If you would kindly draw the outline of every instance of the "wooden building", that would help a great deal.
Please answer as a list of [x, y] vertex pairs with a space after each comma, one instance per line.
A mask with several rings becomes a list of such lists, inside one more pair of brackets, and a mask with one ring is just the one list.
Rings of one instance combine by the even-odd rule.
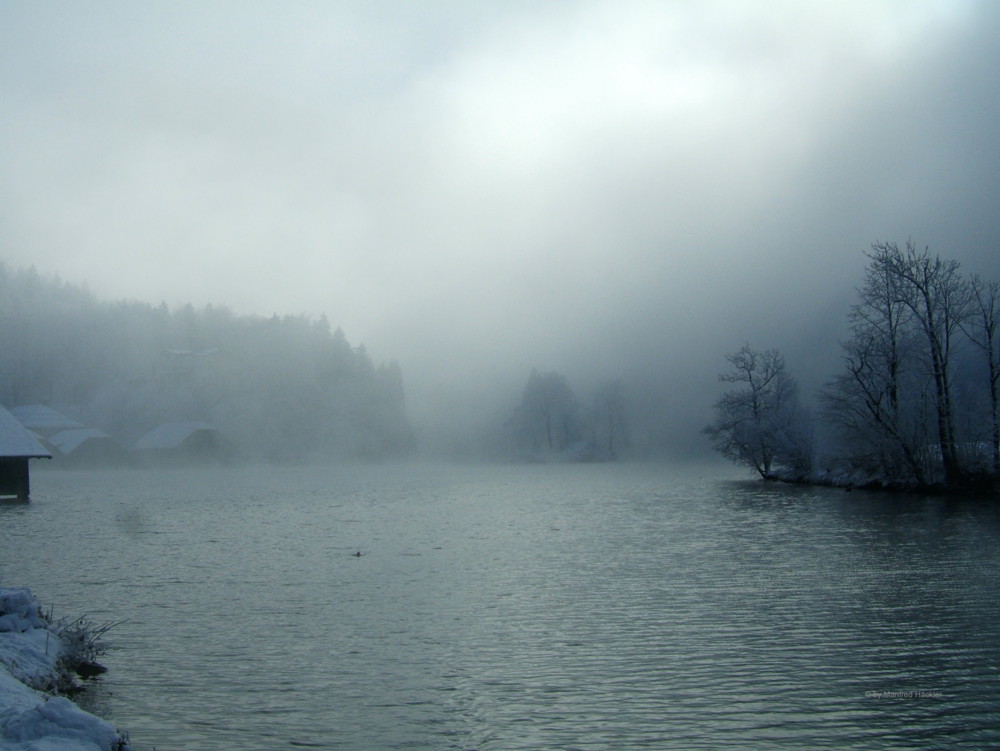
[[22, 425], [44, 440], [57, 433], [67, 430], [83, 429], [85, 426], [50, 407], [42, 404], [31, 404], [12, 407], [8, 410]]
[[109, 435], [95, 428], [81, 428], [61, 431], [46, 438], [46, 443], [51, 447], [55, 462], [77, 467], [92, 466], [122, 465], [127, 463], [129, 458], [125, 449]]
[[150, 431], [139, 439], [133, 447], [133, 451], [136, 455], [148, 460], [162, 461], [199, 462], [214, 462], [226, 459], [225, 446], [217, 430], [208, 423], [196, 421], [166, 423]]
[[33, 458], [52, 458], [51, 454], [42, 446], [38, 439], [9, 412], [0, 406], [0, 496], [15, 497], [21, 500], [27, 500], [30, 494], [29, 467], [29, 460]]

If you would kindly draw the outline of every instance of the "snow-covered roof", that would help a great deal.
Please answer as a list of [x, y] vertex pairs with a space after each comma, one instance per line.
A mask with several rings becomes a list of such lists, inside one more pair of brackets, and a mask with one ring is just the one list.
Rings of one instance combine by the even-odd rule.
[[41, 444], [12, 414], [0, 406], [0, 457], [37, 458], [48, 458], [52, 456]]
[[103, 432], [95, 428], [84, 428], [78, 429], [64, 430], [52, 436], [48, 439], [48, 443], [57, 449], [61, 454], [66, 455], [70, 454], [85, 442], [92, 439], [105, 440], [110, 440], [110, 436]]
[[139, 439], [134, 446], [135, 449], [170, 449], [175, 448], [185, 441], [192, 434], [199, 431], [215, 431], [213, 427], [205, 422], [191, 421], [189, 422], [177, 422], [167, 423], [152, 430]]
[[39, 430], [71, 429], [84, 428], [82, 424], [43, 404], [34, 404], [12, 407], [9, 412], [26, 427]]

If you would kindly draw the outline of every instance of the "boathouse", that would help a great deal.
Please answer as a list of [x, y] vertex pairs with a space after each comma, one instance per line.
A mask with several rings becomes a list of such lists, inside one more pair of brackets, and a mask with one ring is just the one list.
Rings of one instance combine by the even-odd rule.
[[51, 454], [42, 446], [38, 439], [9, 412], [0, 406], [0, 496], [15, 497], [21, 500], [27, 500], [30, 494], [29, 469], [29, 460], [33, 458], [52, 458]]
[[133, 451], [144, 458], [159, 461], [216, 461], [223, 458], [223, 445], [217, 430], [208, 423], [196, 421], [166, 423], [148, 432], [135, 443]]
[[21, 424], [43, 439], [47, 439], [58, 432], [66, 430], [83, 429], [85, 426], [50, 407], [43, 404], [31, 404], [12, 407], [9, 411]]
[[47, 438], [46, 443], [52, 447], [52, 452], [56, 462], [62, 462], [68, 465], [84, 466], [117, 465], [127, 463], [127, 455], [123, 447], [107, 434], [95, 428], [81, 428], [61, 431]]

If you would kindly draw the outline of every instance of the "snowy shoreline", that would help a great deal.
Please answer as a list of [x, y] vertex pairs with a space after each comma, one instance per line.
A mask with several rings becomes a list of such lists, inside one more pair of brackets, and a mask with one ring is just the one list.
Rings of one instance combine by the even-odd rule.
[[68, 629], [50, 621], [40, 610], [37, 600], [28, 587], [0, 587], [0, 747], [9, 751], [128, 751], [127, 737], [106, 721], [82, 710], [59, 692], [77, 686], [75, 674], [81, 662], [94, 668], [67, 637]]
[[970, 476], [950, 485], [943, 483], [923, 483], [894, 481], [857, 472], [852, 473], [837, 471], [817, 471], [804, 475], [779, 471], [760, 479], [769, 482], [831, 488], [850, 492], [854, 490], [915, 495], [997, 499], [1000, 495], [1000, 480], [990, 475]]

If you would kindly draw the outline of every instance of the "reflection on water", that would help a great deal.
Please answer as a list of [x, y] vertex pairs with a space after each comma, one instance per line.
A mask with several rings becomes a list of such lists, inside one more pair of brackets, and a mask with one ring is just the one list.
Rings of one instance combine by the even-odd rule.
[[474, 468], [384, 467], [37, 474], [31, 505], [0, 509], [0, 575], [6, 583], [28, 583], [45, 600], [70, 613], [129, 620], [113, 632], [114, 650], [95, 702], [144, 749], [270, 749], [294, 746], [333, 749], [909, 748], [933, 746], [979, 748], [1000, 744], [1000, 620], [994, 592], [1000, 569], [1000, 515], [991, 504], [729, 481], [712, 469], [590, 465]]

